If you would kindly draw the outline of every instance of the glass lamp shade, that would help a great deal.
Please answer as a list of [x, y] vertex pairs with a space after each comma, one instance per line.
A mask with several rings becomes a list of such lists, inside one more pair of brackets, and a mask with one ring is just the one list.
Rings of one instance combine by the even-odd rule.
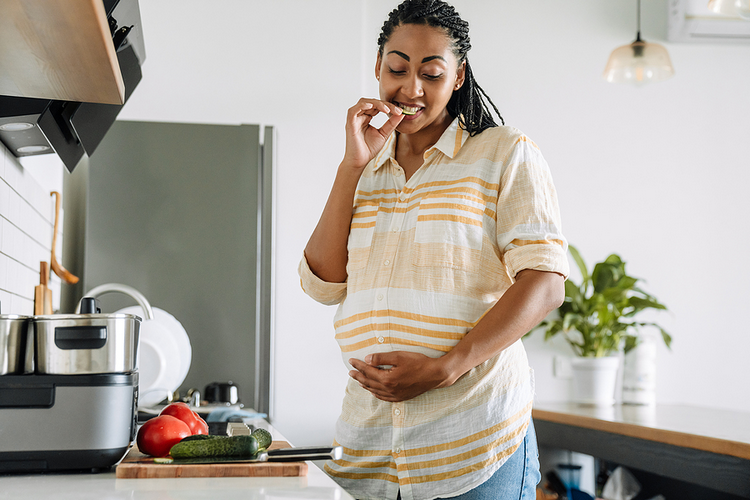
[[638, 39], [632, 43], [616, 48], [611, 54], [605, 68], [603, 76], [605, 80], [611, 83], [630, 83], [636, 85], [666, 80], [674, 75], [674, 70], [667, 50], [661, 45], [653, 43], [647, 43]]
[[715, 13], [721, 14], [732, 17], [739, 17], [750, 20], [750, 0], [710, 0], [708, 4], [708, 8]]

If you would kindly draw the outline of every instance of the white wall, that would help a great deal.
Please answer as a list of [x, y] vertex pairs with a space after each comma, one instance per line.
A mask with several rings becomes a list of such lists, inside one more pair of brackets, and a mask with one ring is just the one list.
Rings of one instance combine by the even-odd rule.
[[[40, 284], [40, 261], [50, 262], [54, 220], [54, 198], [50, 196], [50, 191], [62, 192], [62, 164], [51, 155], [44, 155], [45, 160], [51, 158], [54, 162], [52, 168], [41, 166], [37, 158], [26, 158], [23, 164], [0, 143], [0, 313], [5, 314], [33, 315], [34, 311], [34, 287]], [[59, 309], [61, 280], [53, 273], [48, 285], [52, 291], [53, 310]], [[56, 260], [62, 262], [62, 210], [61, 212], [56, 249]]]
[[[667, 46], [678, 74], [670, 81], [638, 89], [607, 84], [600, 77], [610, 51], [635, 37], [635, 2], [628, 0], [525, 1], [455, 0], [454, 4], [471, 25], [474, 49], [469, 55], [478, 80], [503, 113], [507, 123], [523, 130], [540, 145], [553, 171], [559, 193], [566, 235], [591, 264], [616, 251], [627, 261], [630, 273], [647, 279], [646, 288], [669, 306], [671, 313], [653, 316], [674, 335], [673, 351], [659, 351], [658, 401], [750, 411], [750, 400], [742, 383], [750, 378], [750, 365], [744, 359], [750, 347], [744, 315], [749, 294], [750, 272], [743, 259], [750, 239], [746, 214], [750, 213], [750, 200], [741, 192], [750, 180], [748, 153], [742, 147], [750, 130], [750, 100], [746, 90], [750, 75], [750, 45], [665, 43], [667, 0], [643, 2], [643, 38]], [[345, 111], [362, 95], [376, 96], [373, 68], [377, 33], [396, 0], [256, 1], [151, 0], [140, 2], [147, 53], [143, 80], [120, 115], [121, 119], [218, 123], [263, 123], [277, 126], [275, 281], [275, 424], [297, 445], [330, 441], [347, 377], [331, 331], [334, 308], [319, 305], [302, 293], [296, 271], [301, 253], [322, 209], [342, 152]], [[565, 400], [569, 394], [569, 380], [552, 377], [552, 356], [571, 352], [561, 342], [542, 343], [540, 333], [525, 341], [536, 372], [538, 400]]]

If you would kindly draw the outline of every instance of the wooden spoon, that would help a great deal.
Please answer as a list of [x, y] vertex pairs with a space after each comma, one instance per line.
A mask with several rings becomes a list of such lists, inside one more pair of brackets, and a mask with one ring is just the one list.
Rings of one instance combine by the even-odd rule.
[[64, 281], [70, 284], [74, 284], [78, 282], [79, 278], [72, 274], [61, 265], [58, 262], [55, 255], [59, 222], [59, 215], [61, 203], [61, 197], [60, 193], [52, 190], [51, 195], [56, 197], [55, 210], [55, 215], [53, 233], [51, 256], [51, 268], [54, 273]]

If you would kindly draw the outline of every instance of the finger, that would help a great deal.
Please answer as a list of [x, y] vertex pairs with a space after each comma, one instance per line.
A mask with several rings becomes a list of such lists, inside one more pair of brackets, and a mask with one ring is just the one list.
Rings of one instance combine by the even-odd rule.
[[386, 122], [381, 126], [379, 130], [383, 136], [389, 136], [396, 128], [403, 119], [405, 115], [401, 114], [392, 114]]

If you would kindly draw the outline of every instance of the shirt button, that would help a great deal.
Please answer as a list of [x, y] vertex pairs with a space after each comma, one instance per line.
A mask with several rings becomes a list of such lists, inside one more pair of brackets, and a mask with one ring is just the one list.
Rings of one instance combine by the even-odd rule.
[[394, 410], [394, 414], [398, 416], [399, 415], [401, 414], [400, 408], [399, 410], [398, 408]]
[[405, 201], [407, 197], [405, 193], [402, 193], [399, 198], [401, 201]]
[[383, 299], [383, 295], [381, 294], [380, 293], [377, 297], [377, 300], [380, 301]]
[[377, 337], [379, 338], [377, 339], [379, 343], [384, 343], [385, 340], [383, 336], [379, 336], [381, 337]]
[[401, 449], [399, 448], [398, 447], [395, 451], [396, 454], [400, 454], [401, 453]]
[[385, 260], [384, 263], [385, 266], [387, 266], [391, 263], [390, 262], [389, 260]]
[[401, 171], [400, 170], [396, 170], [395, 172], [395, 176], [399, 176], [401, 175]]

